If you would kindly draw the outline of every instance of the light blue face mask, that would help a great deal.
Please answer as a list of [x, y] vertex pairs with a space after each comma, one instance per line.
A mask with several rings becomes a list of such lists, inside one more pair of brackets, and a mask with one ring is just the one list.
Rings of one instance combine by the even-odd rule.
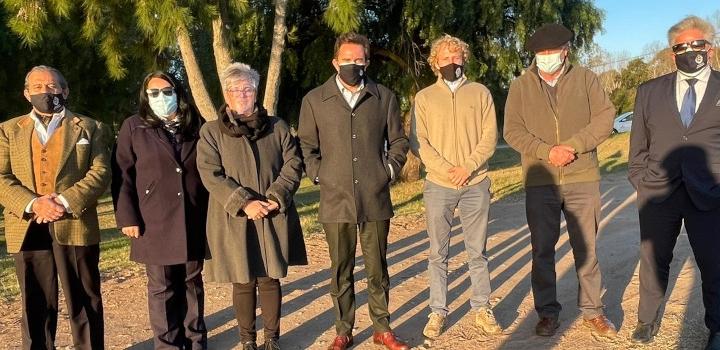
[[156, 97], [148, 96], [149, 101], [149, 105], [155, 115], [161, 118], [165, 119], [172, 115], [176, 112], [178, 106], [177, 101], [177, 95], [174, 93], [170, 96], [161, 93]]

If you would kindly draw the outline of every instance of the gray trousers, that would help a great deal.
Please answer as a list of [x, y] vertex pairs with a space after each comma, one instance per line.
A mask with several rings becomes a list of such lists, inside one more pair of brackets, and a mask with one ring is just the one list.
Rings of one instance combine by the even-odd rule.
[[429, 263], [430, 291], [430, 310], [444, 316], [448, 314], [447, 299], [448, 286], [447, 282], [450, 235], [455, 208], [460, 209], [460, 218], [463, 229], [465, 247], [467, 252], [472, 295], [470, 301], [473, 310], [489, 306], [489, 296], [491, 291], [486, 250], [487, 228], [490, 197], [490, 179], [486, 179], [475, 185], [463, 187], [459, 190], [445, 187], [426, 181], [424, 188], [424, 198], [428, 233], [430, 242]]
[[596, 255], [596, 244], [600, 214], [600, 197], [599, 182], [586, 182], [563, 185], [532, 186], [526, 188], [526, 216], [531, 235], [532, 255], [532, 266], [531, 279], [535, 308], [540, 317], [557, 318], [562, 307], [557, 300], [555, 263], [555, 248], [560, 234], [561, 212], [564, 214], [567, 225], [568, 235], [574, 258], [578, 281], [578, 307], [582, 310], [584, 319], [591, 319], [603, 314], [601, 296], [601, 275]]

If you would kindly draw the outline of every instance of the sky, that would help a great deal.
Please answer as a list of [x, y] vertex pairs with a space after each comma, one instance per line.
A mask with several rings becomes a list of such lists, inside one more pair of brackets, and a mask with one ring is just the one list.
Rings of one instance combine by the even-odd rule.
[[[605, 13], [605, 19], [603, 25], [604, 31], [595, 37], [595, 42], [602, 48], [612, 54], [626, 53], [633, 57], [644, 54], [648, 49], [648, 45], [658, 41], [667, 46], [666, 34], [669, 28], [687, 15], [696, 15], [702, 18], [711, 17], [716, 11], [720, 11], [720, 0], [594, 0], [596, 7], [603, 9]], [[720, 31], [720, 27], [715, 29]]]

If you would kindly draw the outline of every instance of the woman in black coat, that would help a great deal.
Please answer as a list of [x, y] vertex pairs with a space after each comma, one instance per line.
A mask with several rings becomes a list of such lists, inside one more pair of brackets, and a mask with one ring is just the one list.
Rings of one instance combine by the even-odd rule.
[[145, 264], [148, 278], [148, 301], [150, 321], [153, 330], [155, 349], [207, 349], [207, 331], [204, 320], [204, 294], [201, 274], [206, 251], [206, 220], [208, 193], [201, 182], [196, 165], [196, 150], [202, 119], [186, 91], [177, 79], [163, 72], [155, 72], [145, 76], [140, 93], [139, 112], [125, 120], [120, 130], [113, 158], [113, 179], [112, 190], [118, 228], [131, 239], [131, 260]]
[[219, 119], [207, 123], [202, 127], [198, 150], [198, 167], [204, 183], [210, 194], [207, 231], [209, 254], [205, 275], [208, 281], [233, 283], [233, 299], [243, 350], [256, 350], [255, 314], [257, 298], [261, 303], [264, 331], [264, 350], [279, 350], [281, 303], [281, 288], [279, 279], [285, 277], [289, 265], [306, 264], [307, 258], [298, 214], [292, 198], [298, 188], [302, 172], [302, 163], [297, 143], [288, 126], [282, 119], [269, 115], [256, 101], [259, 73], [245, 64], [233, 63], [226, 68], [221, 76], [225, 105], [221, 107]]

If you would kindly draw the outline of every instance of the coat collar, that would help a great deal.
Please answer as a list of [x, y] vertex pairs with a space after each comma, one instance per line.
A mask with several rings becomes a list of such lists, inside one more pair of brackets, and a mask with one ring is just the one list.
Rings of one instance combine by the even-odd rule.
[[[322, 92], [322, 100], [325, 101], [330, 99], [334, 97], [338, 98], [344, 101], [341, 93], [337, 85], [336, 80], [336, 75], [338, 74], [334, 74], [321, 86]], [[366, 94], [370, 94], [377, 98], [379, 97], [379, 91], [377, 85], [374, 81], [369, 78], [367, 78], [365, 83], [365, 87], [358, 101], [358, 106]]]

